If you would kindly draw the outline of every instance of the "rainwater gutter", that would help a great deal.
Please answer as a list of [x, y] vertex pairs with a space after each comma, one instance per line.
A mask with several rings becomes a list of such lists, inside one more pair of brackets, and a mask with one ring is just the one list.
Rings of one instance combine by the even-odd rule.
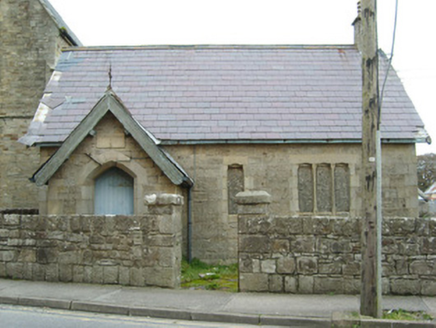
[[[256, 140], [251, 140], [161, 140], [161, 145], [206, 145], [229, 144], [345, 144], [361, 144], [361, 139], [306, 139], [284, 140], [279, 139], [277, 140]], [[411, 139], [407, 138], [399, 139], [387, 138], [382, 140], [382, 143], [387, 144], [426, 143], [430, 143], [427, 137], [422, 138], [417, 138]]]
[[[250, 140], [228, 140], [161, 140], [160, 145], [202, 145], [225, 144], [337, 144], [341, 143], [354, 144], [361, 144], [361, 139], [290, 139], [258, 140], [254, 139]], [[431, 144], [431, 139], [427, 136], [423, 137], [394, 139], [390, 138], [381, 139], [383, 144], [391, 144], [424, 143]], [[41, 147], [60, 147], [63, 142], [46, 142], [36, 144], [34, 145]]]
[[187, 243], [187, 259], [190, 264], [192, 260], [192, 189], [194, 186], [194, 182], [191, 178], [187, 177], [185, 177], [183, 182], [181, 185], [182, 187], [187, 189]]
[[188, 190], [187, 201], [188, 202], [187, 207], [188, 224], [187, 225], [187, 255], [188, 263], [192, 263], [191, 262], [193, 258], [192, 255], [192, 221], [192, 190], [194, 186], [194, 182], [196, 178], [196, 147], [194, 144], [193, 149], [193, 179], [190, 179], [190, 183], [191, 182], [188, 186]]

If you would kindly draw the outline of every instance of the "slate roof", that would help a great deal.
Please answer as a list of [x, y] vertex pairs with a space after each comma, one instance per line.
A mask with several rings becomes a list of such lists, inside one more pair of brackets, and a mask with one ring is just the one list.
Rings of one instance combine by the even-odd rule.
[[[93, 107], [105, 91], [109, 83], [108, 71], [111, 66], [113, 89], [137, 121], [164, 144], [207, 142], [213, 143], [230, 142], [359, 142], [361, 138], [361, 56], [354, 46], [164, 46], [73, 48], [64, 51], [53, 75], [45, 90], [45, 94], [27, 134], [21, 141], [26, 144], [62, 142]], [[420, 118], [394, 70], [391, 70], [383, 101], [382, 126], [382, 136], [387, 142], [422, 142], [427, 136]], [[382, 53], [380, 67], [380, 80], [384, 77], [387, 59]]]

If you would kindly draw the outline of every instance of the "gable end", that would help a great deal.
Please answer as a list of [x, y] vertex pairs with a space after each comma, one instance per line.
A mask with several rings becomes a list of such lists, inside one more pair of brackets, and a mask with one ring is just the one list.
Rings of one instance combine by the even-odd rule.
[[191, 186], [193, 183], [187, 174], [171, 159], [158, 147], [155, 141], [149, 135], [130, 114], [121, 101], [110, 88], [104, 95], [89, 113], [71, 133], [57, 151], [50, 158], [47, 162], [43, 164], [33, 176], [31, 180], [39, 186], [46, 184], [49, 180], [69, 157], [85, 138], [86, 136], [90, 134], [99, 121], [110, 111], [131, 135], [141, 147], [172, 182], [176, 185]]

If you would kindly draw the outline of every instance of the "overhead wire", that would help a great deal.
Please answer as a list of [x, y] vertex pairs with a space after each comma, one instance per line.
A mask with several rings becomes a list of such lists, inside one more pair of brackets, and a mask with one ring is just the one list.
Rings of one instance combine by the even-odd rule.
[[392, 42], [391, 49], [390, 57], [388, 61], [388, 65], [385, 77], [383, 83], [380, 98], [378, 110], [378, 120], [377, 125], [378, 129], [380, 128], [381, 116], [381, 111], [383, 100], [385, 88], [388, 78], [390, 70], [392, 66], [392, 62], [394, 54], [395, 41], [396, 37], [397, 22], [398, 16], [398, 6], [399, 0], [396, 0], [395, 8], [395, 12], [394, 25]]

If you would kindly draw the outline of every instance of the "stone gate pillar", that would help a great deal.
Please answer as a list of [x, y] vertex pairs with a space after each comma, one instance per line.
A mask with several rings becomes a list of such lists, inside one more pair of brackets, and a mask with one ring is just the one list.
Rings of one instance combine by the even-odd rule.
[[154, 236], [149, 236], [149, 248], [151, 250], [157, 246], [159, 247], [159, 254], [158, 261], [146, 276], [145, 283], [148, 285], [176, 288], [180, 288], [181, 276], [182, 242], [182, 211], [184, 200], [181, 195], [169, 194], [153, 194], [145, 196], [144, 201], [146, 207], [145, 214], [150, 215], [155, 217], [159, 234]]
[[239, 290], [245, 292], [266, 292], [270, 290], [270, 282], [269, 273], [271, 270], [275, 271], [275, 264], [271, 261], [263, 261], [263, 257], [269, 258], [269, 254], [271, 251], [271, 242], [264, 229], [268, 230], [268, 224], [261, 223], [269, 220], [269, 206], [271, 201], [271, 197], [266, 191], [245, 191], [237, 194], [236, 199], [238, 206], [238, 247], [239, 281]]

